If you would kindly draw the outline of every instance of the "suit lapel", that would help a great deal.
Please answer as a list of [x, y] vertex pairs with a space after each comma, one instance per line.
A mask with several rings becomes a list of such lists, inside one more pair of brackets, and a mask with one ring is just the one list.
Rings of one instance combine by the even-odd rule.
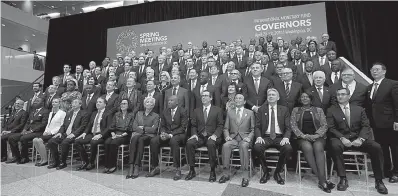
[[247, 113], [246, 109], [243, 109], [241, 120], [240, 119], [239, 125], [241, 125], [245, 119], [247, 115]]
[[[337, 107], [339, 108], [337, 110], [339, 114], [338, 116], [342, 116], [345, 123], [348, 128], [350, 128], [349, 124], [348, 123], [344, 112], [341, 108], [339, 104]], [[352, 110], [351, 109], [351, 105], [350, 108], [350, 120], [352, 115], [351, 114]]]

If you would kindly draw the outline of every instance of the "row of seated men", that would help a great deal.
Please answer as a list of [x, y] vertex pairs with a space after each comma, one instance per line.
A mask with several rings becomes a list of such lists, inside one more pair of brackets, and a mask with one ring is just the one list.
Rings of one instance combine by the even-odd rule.
[[[326, 93], [324, 83], [326, 79], [324, 71], [315, 71], [314, 76], [314, 90], [301, 91], [300, 83], [283, 85], [293, 77], [292, 68], [282, 68], [280, 74], [282, 87], [278, 87], [278, 83], [259, 92], [260, 81], [256, 78], [262, 71], [262, 66], [255, 63], [251, 66], [252, 79], [258, 83], [254, 85], [257, 94], [265, 92], [267, 101], [252, 107], [247, 107], [250, 98], [238, 84], [231, 82], [227, 90], [229, 96], [224, 109], [213, 104], [214, 92], [208, 89], [200, 89], [200, 105], [190, 114], [186, 101], [180, 99], [178, 92], [184, 88], [179, 86], [180, 75], [176, 74], [172, 76], [172, 88], [168, 89], [171, 94], [165, 97], [167, 105], [166, 110], [159, 109], [156, 114], [156, 103], [160, 102], [152, 95], [154, 82], [149, 80], [147, 86], [148, 94], [144, 99], [141, 106], [133, 105], [138, 99], [131, 100], [129, 96], [120, 98], [107, 109], [107, 105], [114, 92], [114, 82], [108, 80], [106, 89], [110, 93], [97, 98], [94, 111], [81, 110], [85, 99], [74, 99], [71, 104], [71, 109], [67, 114], [59, 109], [62, 101], [59, 97], [52, 100], [52, 113], [44, 107], [45, 98], [37, 97], [32, 101], [30, 115], [21, 109], [22, 101], [16, 100], [15, 109], [1, 139], [7, 140], [15, 157], [7, 162], [27, 163], [27, 143], [32, 140], [41, 154], [46, 153], [44, 145], [45, 140], [54, 157], [54, 162], [48, 167], [62, 169], [66, 167], [66, 159], [71, 142], [75, 144], [84, 163], [78, 170], [94, 168], [94, 162], [98, 144], [105, 143], [105, 173], [113, 173], [116, 169], [117, 145], [130, 142], [130, 168], [127, 178], [136, 178], [141, 164], [144, 146], [151, 145], [153, 169], [147, 176], [159, 175], [158, 161], [159, 147], [167, 144], [171, 146], [176, 170], [175, 180], [181, 179], [178, 147], [186, 145], [188, 161], [190, 171], [185, 179], [189, 180], [195, 177], [195, 149], [201, 146], [208, 146], [211, 170], [209, 181], [216, 181], [215, 169], [217, 162], [216, 154], [217, 148], [225, 140], [223, 147], [223, 164], [225, 171], [219, 181], [224, 182], [230, 179], [229, 166], [229, 159], [232, 148], [240, 148], [242, 168], [246, 174], [242, 180], [242, 186], [247, 186], [249, 182], [247, 175], [249, 146], [253, 146], [253, 151], [264, 169], [259, 183], [266, 183], [270, 177], [264, 154], [265, 150], [271, 146], [280, 149], [280, 157], [273, 178], [280, 184], [284, 184], [284, 179], [279, 175], [285, 163], [291, 156], [293, 150], [290, 144], [290, 139], [295, 139], [319, 179], [318, 187], [329, 193], [335, 184], [325, 180], [323, 155], [326, 136], [329, 136], [330, 152], [335, 162], [340, 179], [337, 190], [346, 190], [348, 186], [342, 153], [347, 149], [353, 149], [370, 153], [377, 191], [383, 194], [388, 192], [382, 181], [385, 169], [383, 161], [384, 149], [370, 137], [371, 133], [370, 124], [376, 129], [376, 135], [385, 133], [377, 133], [380, 122], [389, 123], [394, 131], [397, 129], [395, 119], [390, 117], [393, 113], [382, 112], [387, 118], [379, 119], [375, 113], [379, 112], [380, 104], [386, 111], [385, 104], [391, 104], [391, 111], [395, 107], [397, 82], [385, 79], [386, 67], [379, 63], [374, 64], [371, 71], [377, 85], [368, 86], [364, 101], [372, 104], [371, 112], [367, 115], [364, 108], [351, 101], [353, 94], [350, 86], [335, 88], [336, 104], [330, 104], [326, 113], [323, 107], [314, 105], [316, 97], [322, 102]], [[51, 125], [57, 114], [65, 116], [59, 128], [51, 132], [43, 131]], [[295, 96], [302, 106], [285, 104], [281, 101], [284, 95]], [[352, 70], [344, 69], [342, 76], [351, 78], [355, 75]], [[58, 157], [58, 144], [62, 145], [61, 161]], [[86, 152], [84, 144], [90, 144], [90, 158]], [[396, 183], [396, 176], [391, 173], [389, 182]], [[235, 68], [231, 73], [231, 77], [240, 73]], [[128, 79], [128, 90], [135, 79]], [[18, 141], [22, 144], [21, 155], [18, 149]], [[46, 158], [38, 166], [47, 165]], [[159, 132], [157, 131], [160, 117], [162, 119]], [[131, 107], [138, 112], [127, 112]], [[74, 83], [71, 79], [68, 83], [69, 88]], [[14, 129], [13, 125], [19, 125], [19, 130]], [[240, 127], [245, 119], [250, 120]], [[177, 112], [180, 116], [180, 122], [176, 116]], [[366, 116], [371, 116], [371, 124]], [[88, 96], [94, 92], [86, 92]], [[184, 131], [188, 126], [189, 132]], [[206, 75], [207, 71], [200, 74]]]

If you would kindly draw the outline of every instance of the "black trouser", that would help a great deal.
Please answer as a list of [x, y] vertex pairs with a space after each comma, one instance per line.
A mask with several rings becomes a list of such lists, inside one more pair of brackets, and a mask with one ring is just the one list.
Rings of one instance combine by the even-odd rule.
[[[299, 149], [303, 152], [305, 158], [308, 164], [311, 168], [314, 173], [318, 176], [318, 179], [320, 183], [324, 183], [326, 181], [325, 166], [325, 156], [324, 152], [325, 140], [324, 138], [318, 138], [315, 142], [302, 139], [297, 139], [297, 141]], [[301, 160], [296, 160], [299, 161]]]
[[7, 158], [7, 146], [8, 138], [14, 135], [17, 135], [21, 133], [9, 133], [5, 135], [2, 135], [1, 138], [1, 158]]
[[[384, 160], [384, 173], [387, 174], [387, 178], [393, 174], [397, 175], [398, 173], [398, 131], [395, 131], [391, 129], [380, 129], [374, 128], [374, 131], [375, 141], [380, 144], [381, 147], [383, 152]], [[391, 156], [390, 157], [390, 153], [389, 148], [391, 148]], [[392, 159], [393, 166], [391, 165], [391, 161]]]
[[355, 147], [353, 146], [349, 148], [344, 146], [340, 139], [336, 138], [331, 138], [330, 141], [330, 149], [334, 163], [335, 163], [337, 170], [338, 176], [343, 177], [341, 176], [346, 176], [346, 169], [345, 171], [343, 152], [346, 150], [354, 150], [364, 152], [370, 154], [371, 164], [372, 162], [372, 168], [374, 172], [375, 178], [376, 180], [380, 180], [383, 178], [382, 167], [384, 159], [383, 158], [383, 154], [381, 146], [376, 142], [372, 140], [368, 140], [364, 141], [362, 145], [359, 147]]
[[[21, 133], [17, 134], [14, 134], [8, 138], [8, 141], [10, 145], [10, 147], [14, 157], [19, 160], [22, 158], [28, 158], [28, 142], [33, 140], [34, 138], [39, 137], [42, 135], [42, 132], [34, 132], [30, 133], [22, 135]], [[19, 150], [18, 146], [18, 142], [21, 142], [21, 153]]]
[[[77, 149], [80, 155], [83, 162], [85, 163], [89, 163], [94, 164], [94, 162], [96, 158], [97, 153], [97, 149], [99, 144], [103, 144], [105, 140], [104, 139], [103, 137], [97, 140], [92, 140], [93, 136], [94, 138], [93, 134], [87, 134], [84, 139], [82, 138], [76, 139], [75, 142], [76, 149]], [[88, 156], [86, 151], [84, 147], [85, 144], [90, 144], [90, 159], [88, 159]]]
[[144, 149], [145, 146], [149, 145], [152, 138], [151, 136], [145, 135], [133, 135], [130, 140], [129, 151], [130, 151], [129, 160], [129, 164], [133, 164], [136, 165], [141, 166], [141, 162], [143, 157]]
[[127, 144], [129, 142], [129, 138], [126, 134], [126, 136], [113, 139], [110, 137], [106, 139], [104, 144], [105, 148], [105, 167], [107, 168], [111, 168], [116, 167], [117, 161], [118, 150], [119, 146], [123, 144]]
[[265, 172], [267, 172], [268, 168], [266, 162], [265, 151], [269, 148], [274, 147], [280, 151], [280, 153], [277, 165], [275, 172], [279, 173], [281, 171], [285, 164], [288, 159], [291, 159], [291, 157], [293, 150], [291, 145], [290, 144], [286, 144], [282, 146], [281, 147], [280, 143], [283, 138], [282, 134], [281, 136], [278, 135], [273, 141], [269, 136], [263, 137], [264, 141], [264, 144], [256, 143], [253, 148], [255, 152], [256, 156], [258, 156], [262, 165], [264, 173]]
[[198, 134], [198, 140], [194, 139], [194, 138], [187, 141], [186, 147], [188, 162], [189, 166], [194, 167], [195, 165], [195, 150], [200, 147], [205, 146], [207, 147], [208, 151], [209, 161], [210, 167], [214, 169], [217, 165], [217, 154], [218, 146], [221, 145], [221, 138], [217, 137], [216, 141], [208, 138], [210, 137], [205, 137], [200, 134]]
[[75, 141], [75, 138], [70, 139], [66, 138], [63, 134], [63, 136], [55, 138], [51, 138], [48, 142], [47, 146], [50, 150], [50, 151], [53, 156], [53, 161], [57, 166], [60, 162], [59, 163], [59, 158], [58, 145], [61, 145], [61, 162], [65, 164], [66, 164], [66, 160], [68, 156], [70, 145], [71, 144]]
[[161, 147], [170, 146], [173, 159], [173, 163], [174, 167], [179, 168], [180, 166], [180, 148], [185, 142], [185, 134], [174, 135], [171, 139], [162, 140], [159, 135], [151, 139], [150, 143], [151, 153], [152, 167], [154, 168], [158, 166], [159, 164], [159, 155], [160, 149]]

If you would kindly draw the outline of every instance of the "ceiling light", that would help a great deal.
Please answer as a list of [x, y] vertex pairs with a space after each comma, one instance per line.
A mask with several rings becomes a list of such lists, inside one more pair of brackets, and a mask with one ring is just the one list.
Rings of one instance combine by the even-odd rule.
[[35, 34], [32, 34], [32, 36], [35, 36]]
[[46, 14], [52, 18], [61, 16], [60, 15], [60, 13], [59, 12], [53, 13]]
[[51, 6], [51, 8], [56, 8], [53, 6]]
[[123, 6], [123, 1], [120, 1], [116, 2], [109, 3], [93, 6], [84, 7], [82, 8], [85, 13], [88, 12], [94, 11], [98, 8], [101, 7], [109, 9], [110, 8], [118, 7]]
[[2, 24], [3, 28], [5, 25], [6, 24]]
[[26, 42], [29, 42], [27, 41], [29, 40], [25, 39]]

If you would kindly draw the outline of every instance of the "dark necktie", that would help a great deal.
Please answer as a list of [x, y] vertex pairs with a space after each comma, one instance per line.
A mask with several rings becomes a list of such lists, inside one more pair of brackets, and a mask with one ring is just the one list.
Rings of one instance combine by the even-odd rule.
[[173, 89], [173, 93], [171, 94], [176, 95], [177, 93], [177, 88], [175, 86]]
[[348, 107], [346, 105], [344, 108], [344, 112], [347, 122], [347, 123], [350, 127], [350, 111]]
[[274, 107], [271, 107], [271, 122], [270, 133], [270, 137], [273, 141], [276, 137], [275, 128], [275, 116]]
[[258, 95], [259, 89], [259, 80], [260, 79], [256, 78], [254, 83], [255, 85], [256, 92]]
[[374, 89], [372, 94], [372, 98], [371, 96], [372, 100], [375, 100], [376, 93], [377, 93], [379, 83], [378, 85], [378, 83], [374, 83]]
[[318, 93], [321, 101], [322, 103], [323, 98], [323, 94], [321, 90], [323, 89], [319, 87], [320, 88], [317, 88]]
[[286, 95], [289, 95], [290, 91], [289, 83], [286, 83], [285, 85], [285, 89]]
[[91, 95], [90, 94], [87, 96], [86, 105], [88, 105], [91, 99]]
[[335, 73], [334, 82], [334, 83], [338, 82], [339, 79], [338, 76], [337, 72], [333, 72]]
[[205, 125], [207, 122], [208, 115], [207, 112], [207, 107], [205, 107], [204, 110], [204, 117]]

